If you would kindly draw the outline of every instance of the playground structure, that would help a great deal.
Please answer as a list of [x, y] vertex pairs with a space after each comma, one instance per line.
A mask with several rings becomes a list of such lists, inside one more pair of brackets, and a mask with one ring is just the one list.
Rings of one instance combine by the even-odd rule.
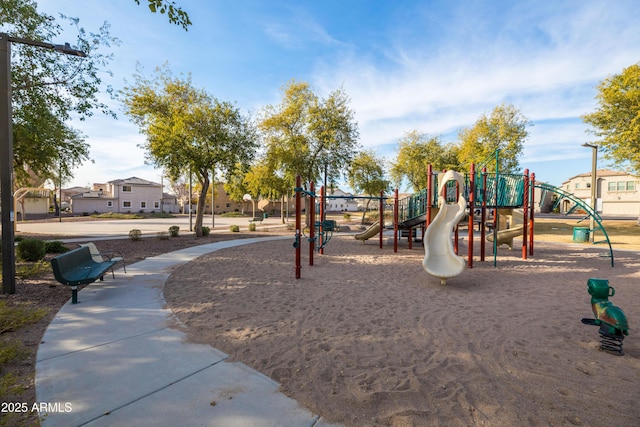
[[[549, 192], [556, 196], [554, 208], [563, 200], [570, 200], [574, 205], [566, 214], [580, 209], [588, 214], [577, 223], [592, 217], [597, 225], [589, 233], [601, 232], [605, 238], [593, 243], [608, 243], [609, 253], [602, 255], [611, 258], [611, 266], [614, 267], [614, 256], [609, 239], [599, 214], [584, 201], [570, 193], [548, 184], [536, 182], [535, 175], [526, 168], [522, 174], [505, 174], [499, 172], [499, 149], [481, 164], [480, 173], [476, 173], [476, 168], [473, 163], [468, 174], [457, 174], [453, 180], [444, 173], [434, 173], [430, 164], [427, 170], [427, 187], [401, 200], [396, 189], [393, 198], [393, 221], [390, 228], [384, 221], [384, 201], [392, 198], [381, 193], [379, 197], [357, 196], [351, 198], [379, 199], [379, 221], [363, 232], [355, 235], [356, 239], [364, 242], [378, 234], [380, 249], [383, 245], [383, 231], [393, 227], [394, 252], [397, 252], [400, 232], [407, 232], [410, 250], [412, 245], [412, 237], [420, 228], [423, 242], [430, 240], [429, 245], [425, 244], [425, 252], [447, 251], [451, 240], [451, 231], [448, 223], [458, 215], [445, 214], [442, 221], [435, 220], [441, 210], [449, 211], [447, 201], [464, 207], [462, 214], [453, 225], [453, 252], [458, 256], [459, 225], [465, 214], [468, 220], [467, 268], [473, 268], [474, 255], [474, 225], [478, 225], [480, 236], [480, 261], [486, 261], [486, 241], [493, 243], [493, 262], [496, 267], [499, 245], [506, 243], [512, 249], [514, 239], [522, 235], [522, 260], [534, 255], [534, 202], [535, 188], [539, 190], [540, 200], [545, 200]], [[307, 236], [309, 243], [309, 265], [313, 265], [313, 254], [316, 249], [322, 253], [336, 226], [325, 220], [324, 201], [333, 196], [326, 196], [324, 186], [320, 190], [319, 221], [315, 221], [315, 195], [313, 183], [309, 185], [309, 191], [303, 190], [298, 176], [295, 189], [296, 197], [296, 278], [300, 278], [300, 244], [303, 233], [300, 217], [302, 196], [309, 196], [309, 232]], [[458, 260], [447, 264], [452, 268], [450, 272], [439, 270], [435, 276], [445, 280], [456, 275]], [[522, 223], [514, 226], [513, 219], [515, 209], [522, 211]], [[495, 172], [487, 173], [487, 164], [495, 160]], [[440, 233], [434, 230], [427, 236], [432, 225], [436, 227], [446, 225]], [[442, 246], [437, 248], [432, 242], [438, 240]], [[448, 236], [446, 240], [441, 238], [444, 233]], [[442, 192], [444, 199], [439, 198]]]

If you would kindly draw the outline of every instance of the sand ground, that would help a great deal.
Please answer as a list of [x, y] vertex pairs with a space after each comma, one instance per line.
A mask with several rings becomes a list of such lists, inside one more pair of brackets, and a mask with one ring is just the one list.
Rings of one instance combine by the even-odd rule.
[[[308, 249], [304, 243], [302, 278], [295, 280], [293, 240], [244, 246], [209, 254], [175, 270], [165, 287], [166, 301], [177, 317], [187, 326], [190, 340], [211, 345], [280, 382], [284, 392], [329, 421], [352, 426], [473, 426], [561, 426], [640, 426], [640, 341], [637, 328], [640, 323], [640, 253], [615, 251], [615, 268], [610, 267], [610, 260], [599, 256], [605, 248], [586, 245], [536, 242], [534, 257], [522, 261], [520, 249], [499, 249], [496, 268], [488, 245], [486, 262], [480, 262], [477, 242], [474, 267], [442, 285], [422, 269], [423, 248], [417, 243], [410, 250], [404, 240], [395, 254], [388, 239], [381, 250], [373, 240], [362, 244], [349, 235], [338, 235], [329, 242], [323, 256], [316, 253], [313, 267], [308, 266]], [[581, 317], [593, 317], [585, 282], [592, 277], [608, 278], [616, 293], [610, 300], [626, 312], [631, 330], [624, 342], [625, 356], [617, 356], [599, 350], [598, 327], [581, 324]], [[463, 240], [459, 253], [467, 255]]]

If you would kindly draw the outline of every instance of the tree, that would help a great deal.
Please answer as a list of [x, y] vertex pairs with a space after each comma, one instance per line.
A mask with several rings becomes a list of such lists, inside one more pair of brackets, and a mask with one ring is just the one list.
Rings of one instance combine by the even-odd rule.
[[[170, 23], [181, 26], [187, 32], [188, 28], [192, 23], [187, 13], [183, 11], [180, 7], [178, 7], [174, 1], [166, 0], [148, 0], [148, 7], [152, 13], [160, 12], [162, 14], [168, 13], [167, 14]], [[139, 5], [141, 0], [134, 0]]]
[[273, 167], [274, 172], [279, 172], [281, 177], [293, 184], [296, 175], [300, 175], [306, 183], [318, 180], [326, 170], [328, 179], [333, 182], [339, 180], [358, 147], [358, 132], [353, 111], [348, 107], [349, 100], [343, 90], [336, 90], [325, 99], [317, 98], [308, 83], [291, 80], [282, 90], [283, 94], [281, 105], [265, 107], [259, 126], [265, 135], [267, 147], [264, 161]]
[[[391, 183], [385, 179], [384, 167], [385, 161], [376, 155], [376, 153], [370, 150], [366, 150], [358, 153], [352, 161], [349, 167], [347, 177], [349, 186], [359, 193], [363, 193], [369, 196], [379, 196], [380, 192], [388, 192]], [[362, 223], [364, 223], [365, 218], [371, 199], [368, 199], [366, 205], [362, 218]]]
[[584, 122], [594, 127], [588, 131], [600, 138], [596, 142], [604, 153], [606, 159], [611, 160], [617, 166], [633, 174], [640, 175], [640, 62], [626, 68], [619, 74], [606, 78], [597, 86], [598, 92], [596, 98], [598, 102], [598, 108], [594, 112], [582, 116]]
[[196, 235], [201, 237], [203, 216], [210, 180], [209, 175], [213, 168], [229, 175], [240, 164], [249, 164], [257, 145], [257, 136], [253, 124], [233, 104], [215, 99], [204, 91], [193, 87], [190, 77], [185, 79], [175, 78], [166, 67], [156, 70], [154, 80], [149, 80], [140, 75], [135, 76], [135, 84], [124, 88], [122, 92], [125, 111], [140, 128], [147, 138], [142, 147], [147, 151], [147, 160], [156, 166], [164, 168], [172, 178], [180, 176], [187, 169], [195, 175], [200, 185], [195, 226]]
[[[494, 108], [489, 116], [483, 114], [476, 122], [473, 127], [462, 129], [458, 135], [460, 141], [459, 152], [459, 160], [465, 169], [469, 168], [472, 163], [479, 165], [484, 161], [490, 158], [497, 150], [501, 150], [499, 157], [500, 161], [499, 166], [501, 173], [520, 173], [519, 159], [525, 141], [528, 136], [527, 126], [532, 125], [531, 121], [524, 116], [519, 110], [512, 105], [501, 105]], [[495, 162], [488, 162], [486, 166], [488, 171], [495, 171]]]
[[430, 163], [434, 170], [451, 169], [458, 170], [457, 157], [457, 148], [451, 144], [444, 145], [441, 141], [439, 137], [433, 137], [415, 130], [407, 133], [398, 143], [397, 155], [391, 166], [390, 175], [392, 180], [398, 187], [402, 187], [402, 182], [406, 179], [415, 192], [427, 187], [427, 168]]
[[[82, 58], [59, 54], [48, 49], [12, 42], [12, 91], [14, 162], [15, 180], [18, 185], [29, 179], [25, 171], [36, 174], [43, 181], [53, 177], [52, 170], [61, 174], [63, 179], [71, 177], [74, 168], [89, 159], [89, 146], [79, 131], [67, 124], [73, 117], [83, 121], [98, 110], [115, 117], [114, 113], [97, 98], [102, 89], [99, 74], [111, 59], [111, 55], [103, 55], [99, 50], [119, 42], [109, 36], [109, 26], [105, 23], [97, 33], [88, 33], [78, 25], [80, 21], [60, 15], [60, 20], [70, 22], [78, 34], [73, 47], [87, 53], [87, 58]], [[29, 0], [5, 0], [0, 3], [0, 29], [13, 37], [43, 42], [58, 42], [64, 28], [51, 16], [37, 12], [37, 2]]]

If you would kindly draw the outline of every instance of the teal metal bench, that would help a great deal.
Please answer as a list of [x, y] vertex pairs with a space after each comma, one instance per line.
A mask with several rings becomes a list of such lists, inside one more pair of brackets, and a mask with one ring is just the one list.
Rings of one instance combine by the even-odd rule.
[[57, 256], [51, 260], [51, 263], [54, 275], [57, 281], [65, 285], [71, 286], [72, 292], [72, 304], [78, 303], [77, 298], [78, 286], [92, 283], [98, 280], [103, 280], [104, 274], [112, 268], [116, 261], [110, 261], [98, 262], [94, 261], [88, 247], [83, 246]]

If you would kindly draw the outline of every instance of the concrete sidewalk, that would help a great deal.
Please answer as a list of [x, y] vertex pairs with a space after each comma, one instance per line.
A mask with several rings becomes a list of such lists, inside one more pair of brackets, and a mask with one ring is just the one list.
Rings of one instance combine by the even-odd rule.
[[252, 243], [292, 238], [285, 236], [226, 241], [193, 247], [158, 256], [127, 266], [127, 275], [119, 271], [115, 280], [105, 276], [105, 281], [92, 284], [80, 291], [78, 304], [67, 303], [58, 313], [49, 326], [38, 349], [36, 365], [36, 383], [37, 403], [47, 405], [47, 410], [40, 413], [42, 426], [173, 426], [184, 425], [215, 426], [328, 426], [323, 420], [280, 392], [278, 383], [240, 363], [225, 362], [229, 356], [207, 345], [188, 343], [183, 326], [166, 307], [162, 288], [174, 268], [212, 251]]

